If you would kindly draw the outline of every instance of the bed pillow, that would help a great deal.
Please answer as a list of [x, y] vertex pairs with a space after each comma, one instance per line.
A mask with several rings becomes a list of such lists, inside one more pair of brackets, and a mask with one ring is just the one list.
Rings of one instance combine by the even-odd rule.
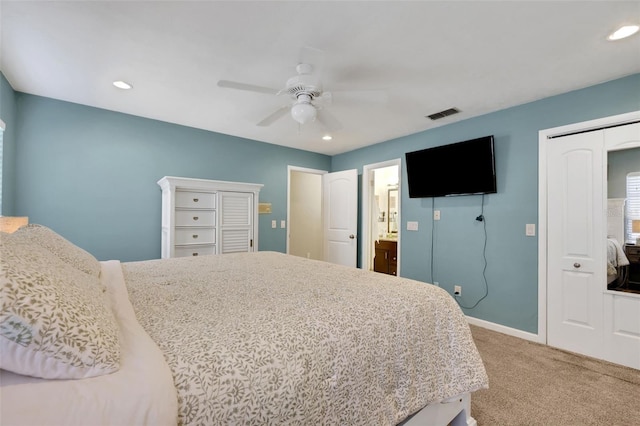
[[91, 254], [67, 240], [49, 228], [38, 224], [29, 224], [20, 228], [14, 233], [19, 238], [46, 248], [63, 261], [73, 266], [90, 275], [99, 276], [101, 268], [99, 261]]
[[66, 262], [30, 238], [21, 238], [20, 233], [0, 234], [0, 299], [1, 303], [0, 320], [0, 368], [19, 374], [48, 379], [76, 379], [97, 376], [116, 372], [120, 365], [120, 350], [118, 325], [96, 275], [86, 273]]

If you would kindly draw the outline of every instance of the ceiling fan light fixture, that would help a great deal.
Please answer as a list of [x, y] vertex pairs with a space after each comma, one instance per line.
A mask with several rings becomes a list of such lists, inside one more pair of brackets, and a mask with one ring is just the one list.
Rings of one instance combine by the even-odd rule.
[[326, 141], [332, 140], [332, 136], [330, 135], [325, 135], [321, 138]]
[[304, 124], [311, 121], [315, 120], [317, 113], [316, 108], [307, 101], [302, 101], [293, 105], [291, 109], [291, 115], [294, 120], [301, 124]]
[[607, 37], [607, 40], [614, 41], [626, 38], [634, 34], [640, 30], [640, 26], [636, 25], [626, 25], [621, 27], [612, 33]]

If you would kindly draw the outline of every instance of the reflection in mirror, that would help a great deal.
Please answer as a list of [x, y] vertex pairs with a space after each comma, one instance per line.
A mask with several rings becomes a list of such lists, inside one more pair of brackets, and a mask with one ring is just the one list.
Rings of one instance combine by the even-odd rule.
[[640, 180], [640, 148], [628, 149], [608, 152], [607, 161], [607, 289], [612, 290], [640, 293], [640, 248], [636, 240], [637, 235], [633, 230], [633, 222], [640, 219], [640, 188], [633, 184], [634, 179]]
[[387, 233], [398, 233], [397, 215], [398, 216], [397, 202], [398, 198], [398, 188], [388, 189], [387, 206], [388, 210], [387, 214], [388, 220], [388, 226]]
[[399, 168], [396, 164], [392, 166], [384, 167], [375, 170], [373, 186], [374, 186], [375, 199], [373, 207], [375, 212], [371, 224], [372, 234], [376, 240], [397, 240], [399, 234], [400, 208], [400, 204], [398, 180], [398, 172]]

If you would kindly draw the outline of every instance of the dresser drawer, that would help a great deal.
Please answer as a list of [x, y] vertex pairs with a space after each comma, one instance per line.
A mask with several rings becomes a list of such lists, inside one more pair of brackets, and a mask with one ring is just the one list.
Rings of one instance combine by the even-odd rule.
[[179, 246], [175, 246], [174, 253], [174, 257], [192, 257], [206, 255], [210, 255], [215, 253], [215, 245], [211, 244], [212, 245], [201, 245]]
[[190, 192], [188, 191], [176, 191], [175, 206], [178, 208], [191, 208], [214, 209], [216, 206], [216, 202], [215, 193]]
[[215, 228], [177, 228], [175, 231], [175, 245], [206, 244], [215, 244]]
[[215, 226], [215, 211], [184, 210], [176, 210], [175, 215], [175, 221], [174, 225], [177, 227], [186, 226], [211, 227]]

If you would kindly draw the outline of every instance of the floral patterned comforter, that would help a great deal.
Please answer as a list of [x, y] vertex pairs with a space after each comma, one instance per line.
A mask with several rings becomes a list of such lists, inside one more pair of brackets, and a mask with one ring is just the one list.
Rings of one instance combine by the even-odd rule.
[[272, 252], [255, 252], [122, 263], [131, 302], [139, 321], [163, 352], [172, 371], [178, 394], [179, 422], [184, 425], [283, 424], [318, 425], [394, 425], [428, 404], [487, 387], [488, 379], [465, 318], [452, 297], [441, 288], [420, 282]]

